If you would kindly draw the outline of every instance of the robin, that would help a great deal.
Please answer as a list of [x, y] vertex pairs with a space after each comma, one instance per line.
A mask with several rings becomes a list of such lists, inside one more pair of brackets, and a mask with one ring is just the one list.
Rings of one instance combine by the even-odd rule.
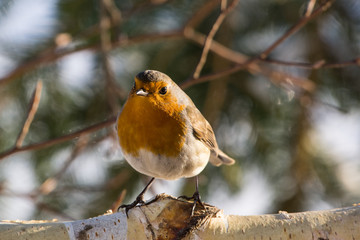
[[191, 198], [194, 199], [194, 210], [196, 202], [203, 206], [200, 199], [197, 176], [205, 167], [209, 161], [216, 166], [223, 164], [232, 165], [235, 161], [219, 149], [211, 126], [194, 104], [187, 94], [168, 76], [161, 72], [153, 70], [147, 70], [136, 75], [134, 84], [119, 116], [117, 122], [117, 130], [121, 149], [126, 160], [135, 170], [152, 178], [144, 189], [132, 204], [120, 206], [126, 208], [126, 212], [138, 204], [144, 204], [143, 198], [144, 194], [156, 178], [168, 180], [173, 180], [181, 178], [188, 178], [196, 176], [196, 191]]

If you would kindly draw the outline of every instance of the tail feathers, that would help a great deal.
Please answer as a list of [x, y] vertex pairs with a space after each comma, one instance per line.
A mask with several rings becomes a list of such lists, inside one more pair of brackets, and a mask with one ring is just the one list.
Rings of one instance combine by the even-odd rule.
[[215, 150], [217, 151], [212, 151], [210, 157], [210, 161], [213, 165], [218, 166], [222, 165], [223, 164], [227, 165], [231, 165], [235, 163], [235, 161], [234, 159], [230, 157], [219, 149]]

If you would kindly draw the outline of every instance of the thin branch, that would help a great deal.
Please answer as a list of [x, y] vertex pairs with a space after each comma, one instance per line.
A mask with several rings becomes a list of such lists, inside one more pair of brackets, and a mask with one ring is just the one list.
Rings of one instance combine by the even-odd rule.
[[19, 135], [17, 139], [15, 144], [15, 148], [19, 148], [21, 147], [26, 136], [29, 130], [31, 124], [38, 109], [39, 104], [41, 96], [42, 88], [42, 80], [38, 81], [35, 89], [33, 94], [30, 106], [26, 120], [23, 126], [22, 130]]
[[307, 5], [307, 8], [305, 14], [306, 17], [310, 16], [315, 6], [316, 2], [316, 0], [310, 0]]
[[84, 150], [88, 143], [89, 138], [88, 137], [89, 136], [84, 136], [80, 136], [80, 137], [72, 151], [70, 155], [67, 159], [63, 165], [56, 173], [52, 175], [52, 177], [47, 178], [38, 188], [38, 189], [34, 191], [36, 196], [43, 195], [47, 195], [55, 190], [58, 184], [59, 179], [64, 175], [66, 171], [70, 166], [71, 164], [81, 152], [82, 151]]
[[250, 65], [267, 58], [268, 55], [279, 45], [293, 34], [300, 30], [301, 28], [311, 20], [329, 8], [334, 0], [327, 0], [322, 4], [307, 17], [302, 18], [292, 27], [283, 35], [276, 41], [256, 57], [249, 59], [245, 62], [240, 64], [235, 65], [235, 66], [228, 69], [207, 75], [197, 78], [188, 79], [181, 84], [181, 87], [186, 88], [196, 84], [209, 81], [226, 76], [247, 68]]
[[[45, 65], [54, 62], [59, 59], [68, 55], [82, 51], [88, 50], [92, 51], [96, 51], [100, 50], [101, 44], [97, 43], [92, 45], [84, 45], [73, 48], [64, 49], [59, 49], [55, 46], [50, 47], [49, 49], [39, 54], [37, 58], [33, 58], [32, 60], [25, 62], [21, 64], [6, 75], [0, 78], [0, 87], [21, 76], [33, 70], [37, 67], [41, 65]], [[176, 30], [162, 33], [146, 34], [132, 37], [128, 38], [122, 38], [112, 41], [112, 46], [113, 48], [129, 46], [145, 42], [149, 42], [169, 39], [183, 37], [183, 30]]]
[[319, 15], [325, 11], [331, 6], [334, 1], [335, 0], [326, 0], [315, 10], [310, 14], [306, 15], [302, 18], [291, 28], [276, 41], [265, 50], [259, 56], [260, 59], [264, 59], [278, 46], [292, 35], [298, 31], [311, 20], [315, 18]]
[[180, 84], [180, 88], [181, 86], [184, 90], [185, 89], [191, 86], [205, 82], [206, 82], [220, 78], [226, 76], [230, 75], [237, 72], [242, 69], [246, 68], [246, 64], [242, 64], [244, 65], [238, 65], [234, 67], [226, 69], [226, 70], [216, 72], [211, 74], [205, 75], [202, 76], [196, 79], [187, 80]]
[[[213, 40], [210, 46], [210, 50], [219, 56], [223, 58], [231, 61], [238, 64], [242, 64], [248, 60], [249, 58], [245, 55], [236, 51], [233, 50], [225, 46], [214, 40]], [[202, 46], [207, 36], [203, 34], [198, 32], [193, 29], [187, 29], [184, 33], [185, 38]]]
[[219, 0], [208, 0], [197, 10], [187, 22], [184, 27], [184, 28], [186, 32], [186, 29], [193, 29], [203, 21], [205, 17], [206, 17], [212, 12], [214, 8], [218, 6], [219, 2]]
[[[113, 0], [102, 0], [102, 2], [101, 3], [106, 10], [109, 14], [112, 22], [110, 28], [113, 27], [117, 26], [121, 24], [122, 17], [122, 13], [121, 12], [116, 5]], [[101, 32], [101, 29], [100, 30]]]
[[213, 25], [209, 33], [206, 38], [203, 49], [202, 54], [198, 63], [192, 76], [193, 80], [199, 78], [201, 72], [206, 62], [209, 51], [214, 37], [225, 18], [235, 7], [239, 1], [240, 0], [233, 0], [231, 4], [227, 7], [224, 7], [226, 0], [222, 0], [221, 3], [222, 10], [220, 14]]
[[[275, 83], [287, 83], [291, 81], [293, 85], [301, 88], [307, 91], [312, 91], [315, 87], [314, 83], [308, 79], [301, 77], [296, 77], [287, 73], [276, 70], [274, 70], [263, 64], [258, 64], [266, 60], [260, 60], [259, 62], [255, 62], [244, 67], [250, 72], [260, 74], [265, 76]], [[210, 46], [210, 50], [223, 58], [238, 64], [244, 64], [249, 58], [242, 54], [226, 47], [219, 43], [214, 40]], [[194, 31], [187, 31], [185, 37], [190, 40], [202, 45], [203, 40], [205, 39], [205, 35], [204, 35], [193, 30]], [[187, 85], [183, 83], [182, 86], [186, 88]], [[207, 80], [212, 80], [208, 78]]]
[[287, 66], [302, 68], [307, 69], [311, 69], [330, 68], [341, 68], [349, 66], [360, 66], [360, 57], [354, 59], [353, 60], [335, 63], [326, 63], [325, 60], [320, 60], [314, 63], [308, 63], [292, 62], [284, 61], [273, 59], [264, 59], [260, 61], [272, 64]]
[[113, 213], [117, 212], [117, 211], [123, 202], [125, 198], [127, 192], [126, 189], [123, 189], [118, 197], [114, 202], [111, 207], [111, 212]]
[[103, 128], [113, 125], [116, 121], [116, 116], [114, 116], [105, 121], [101, 122], [80, 130], [76, 132], [56, 138], [42, 142], [38, 143], [30, 144], [26, 146], [23, 146], [19, 148], [14, 147], [14, 148], [4, 152], [0, 154], [0, 161], [9, 156], [15, 153], [22, 152], [22, 151], [35, 150], [44, 148], [48, 147], [67, 141], [71, 140], [77, 137], [79, 137], [85, 134], [89, 134], [93, 132], [97, 131]]
[[[104, 69], [105, 74], [106, 90], [106, 98], [111, 109], [113, 114], [115, 114], [119, 111], [118, 106], [116, 102], [117, 97], [116, 92], [121, 98], [125, 98], [127, 94], [115, 84], [115, 75], [111, 67], [109, 57], [109, 53], [112, 48], [112, 43], [109, 30], [112, 26], [112, 22], [121, 20], [121, 16], [120, 11], [110, 10], [114, 7], [117, 9], [112, 1], [113, 0], [101, 0], [100, 15], [100, 46], [101, 58]], [[112, 13], [111, 17], [107, 16], [107, 12]], [[114, 24], [119, 24], [118, 21]]]

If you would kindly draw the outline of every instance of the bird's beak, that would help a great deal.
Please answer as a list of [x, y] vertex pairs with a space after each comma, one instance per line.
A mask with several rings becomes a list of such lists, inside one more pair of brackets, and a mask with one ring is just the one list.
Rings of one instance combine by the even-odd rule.
[[136, 94], [136, 95], [143, 96], [147, 96], [148, 94], [149, 93], [143, 90], [145, 89], [141, 89], [137, 91]]

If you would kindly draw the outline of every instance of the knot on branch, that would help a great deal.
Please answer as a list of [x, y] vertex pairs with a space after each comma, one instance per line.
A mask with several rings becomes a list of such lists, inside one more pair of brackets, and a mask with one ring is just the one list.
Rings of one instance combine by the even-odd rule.
[[139, 223], [139, 228], [134, 228], [127, 233], [130, 240], [133, 233], [135, 237], [136, 232], [139, 231], [140, 225], [144, 225], [146, 223], [145, 235], [152, 239], [182, 239], [195, 230], [206, 226], [212, 218], [216, 218], [222, 216], [222, 211], [215, 207], [208, 204], [204, 203], [205, 209], [198, 205], [197, 204], [193, 214], [192, 215], [193, 202], [187, 200], [175, 198], [169, 195], [163, 194], [159, 194], [154, 199], [141, 206], [135, 207], [129, 211], [129, 221], [133, 221]]

